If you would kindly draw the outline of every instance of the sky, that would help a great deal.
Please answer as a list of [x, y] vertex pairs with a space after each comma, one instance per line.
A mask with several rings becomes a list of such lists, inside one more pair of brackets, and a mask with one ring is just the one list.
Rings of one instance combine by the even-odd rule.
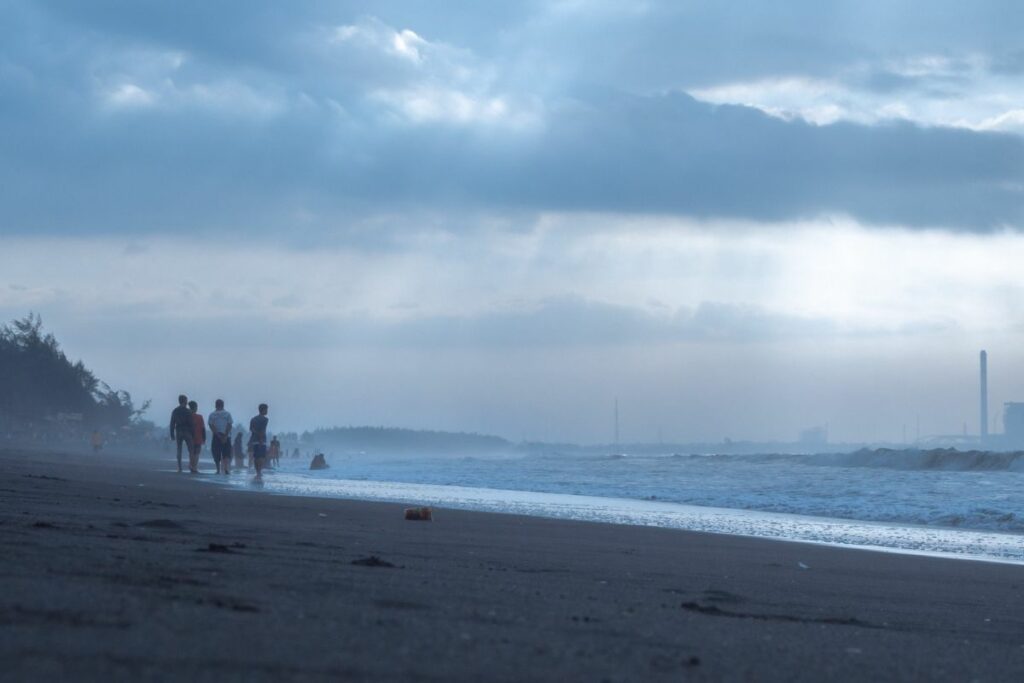
[[794, 440], [803, 428], [827, 425], [833, 441], [877, 441], [978, 431], [977, 353], [989, 349], [991, 405], [1024, 397], [1024, 6], [1013, 0], [719, 2], [583, 0], [505, 2], [190, 0], [0, 0], [0, 318], [8, 320], [36, 311], [65, 347], [111, 385], [153, 402], [150, 418], [161, 424], [182, 391], [208, 407], [221, 396], [237, 417], [268, 401], [273, 430], [366, 424], [493, 433], [512, 439], [610, 443], [617, 398], [622, 441]]

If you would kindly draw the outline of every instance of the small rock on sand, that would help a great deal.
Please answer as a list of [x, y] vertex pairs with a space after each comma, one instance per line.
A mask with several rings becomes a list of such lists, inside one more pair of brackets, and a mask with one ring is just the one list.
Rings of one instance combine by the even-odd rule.
[[371, 567], [394, 568], [394, 564], [384, 560], [375, 555], [372, 555], [367, 557], [354, 560], [350, 563], [353, 565]]

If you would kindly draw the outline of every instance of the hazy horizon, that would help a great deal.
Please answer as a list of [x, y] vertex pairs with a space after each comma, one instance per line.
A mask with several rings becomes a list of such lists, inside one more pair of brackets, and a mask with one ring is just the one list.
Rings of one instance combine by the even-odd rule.
[[146, 417], [161, 425], [181, 392], [197, 397], [204, 411], [220, 396], [238, 419], [267, 401], [275, 432], [361, 424], [497, 434], [508, 439], [611, 443], [617, 397], [621, 442], [794, 441], [802, 429], [827, 425], [832, 442], [899, 441], [906, 435], [978, 433], [978, 351], [988, 349], [990, 428], [1000, 432], [1003, 401], [1024, 400], [1024, 233], [1024, 7], [1012, 2], [795, 2], [785, 5], [580, 0], [493, 5], [344, 2], [90, 2], [11, 0], [0, 12], [0, 321], [38, 312], [66, 351], [111, 385], [154, 402]]

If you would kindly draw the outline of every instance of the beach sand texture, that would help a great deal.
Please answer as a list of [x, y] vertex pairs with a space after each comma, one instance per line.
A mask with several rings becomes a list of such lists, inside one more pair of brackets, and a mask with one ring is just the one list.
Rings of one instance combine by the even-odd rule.
[[400, 681], [897, 680], [1024, 681], [1024, 566], [929, 558], [689, 532], [435, 509], [433, 522], [405, 522], [404, 505], [275, 496], [220, 488], [167, 470], [169, 460], [27, 452], [0, 451], [0, 532], [3, 584], [0, 594], [0, 677], [4, 680], [387, 680]]

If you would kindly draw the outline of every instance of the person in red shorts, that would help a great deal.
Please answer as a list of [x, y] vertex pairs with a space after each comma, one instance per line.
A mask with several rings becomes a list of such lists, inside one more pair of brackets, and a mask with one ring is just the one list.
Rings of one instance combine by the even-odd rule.
[[193, 429], [193, 443], [189, 456], [189, 465], [191, 473], [199, 473], [198, 465], [200, 453], [205, 442], [206, 434], [205, 422], [202, 415], [198, 413], [198, 403], [194, 400], [189, 402], [189, 408], [192, 414], [194, 428]]

